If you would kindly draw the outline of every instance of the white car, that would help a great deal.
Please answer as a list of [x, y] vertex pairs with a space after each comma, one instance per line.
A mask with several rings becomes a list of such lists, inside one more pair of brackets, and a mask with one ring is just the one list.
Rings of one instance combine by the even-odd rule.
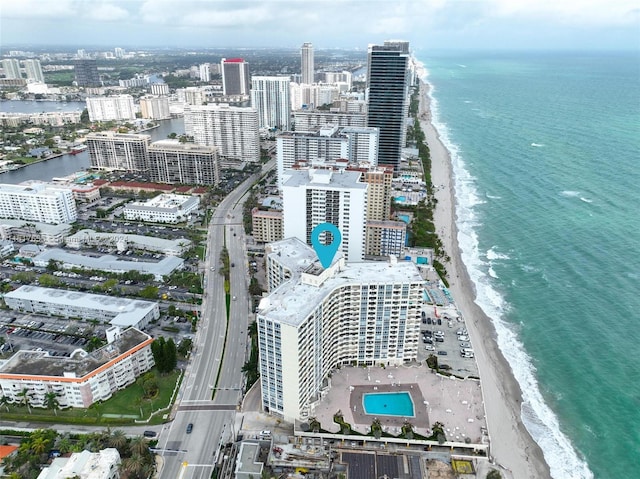
[[467, 336], [461, 335], [458, 336], [458, 341], [462, 341], [467, 342], [471, 339]]
[[430, 351], [434, 351], [436, 350], [434, 346], [432, 345], [426, 345], [425, 348], [425, 350]]

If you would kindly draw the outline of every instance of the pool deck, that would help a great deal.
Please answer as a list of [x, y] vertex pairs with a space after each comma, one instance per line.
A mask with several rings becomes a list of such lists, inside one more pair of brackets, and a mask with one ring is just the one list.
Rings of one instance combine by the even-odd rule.
[[320, 421], [322, 429], [338, 433], [339, 427], [333, 420], [334, 413], [341, 411], [345, 421], [351, 424], [354, 430], [364, 434], [369, 433], [371, 424], [376, 417], [380, 420], [384, 431], [399, 436], [405, 417], [367, 415], [363, 412], [362, 395], [366, 393], [385, 392], [409, 392], [414, 403], [415, 417], [406, 419], [414, 426], [414, 431], [424, 436], [431, 435], [431, 425], [437, 421], [444, 424], [444, 431], [448, 440], [463, 442], [468, 436], [475, 444], [486, 443], [486, 421], [482, 393], [479, 381], [474, 379], [461, 380], [436, 374], [423, 363], [413, 363], [408, 365], [385, 367], [344, 367], [333, 372], [328, 389], [324, 391], [323, 396], [314, 406], [311, 415]]

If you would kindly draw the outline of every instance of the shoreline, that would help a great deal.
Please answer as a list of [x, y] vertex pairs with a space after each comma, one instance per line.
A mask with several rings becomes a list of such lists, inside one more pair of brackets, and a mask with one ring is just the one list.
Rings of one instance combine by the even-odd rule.
[[506, 472], [515, 479], [528, 478], [532, 479], [551, 478], [549, 467], [539, 446], [533, 439], [522, 422], [521, 413], [522, 393], [509, 364], [498, 347], [493, 322], [475, 302], [476, 290], [463, 262], [457, 239], [455, 184], [451, 157], [432, 122], [429, 91], [430, 85], [421, 80], [419, 86], [419, 105], [418, 118], [430, 150], [432, 183], [445, 186], [433, 192], [437, 202], [434, 214], [434, 223], [445, 248], [451, 259], [447, 266], [449, 287], [457, 306], [463, 315], [472, 340], [481, 380], [487, 422], [491, 443], [491, 454], [496, 464], [501, 466], [501, 472]]

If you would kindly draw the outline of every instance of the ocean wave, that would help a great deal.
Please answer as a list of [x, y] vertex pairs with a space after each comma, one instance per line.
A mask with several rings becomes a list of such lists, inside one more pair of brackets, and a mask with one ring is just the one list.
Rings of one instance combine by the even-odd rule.
[[580, 197], [580, 200], [587, 203], [593, 203], [593, 200], [590, 199], [585, 197]]
[[531, 142], [531, 147], [542, 147], [546, 146], [544, 144], [532, 143]]
[[464, 100], [465, 105], [466, 104], [469, 104], [473, 102], [470, 100]]
[[509, 310], [509, 305], [498, 291], [492, 287], [491, 282], [484, 271], [487, 265], [481, 258], [476, 228], [479, 220], [474, 209], [475, 201], [478, 197], [475, 181], [470, 175], [456, 145], [450, 139], [449, 128], [439, 120], [438, 102], [434, 96], [435, 88], [431, 85], [430, 94], [433, 123], [438, 132], [443, 143], [450, 153], [453, 167], [456, 196], [458, 239], [463, 261], [476, 288], [477, 296], [476, 302], [492, 320], [496, 330], [498, 346], [507, 360], [522, 391], [523, 400], [521, 412], [523, 422], [533, 438], [540, 446], [554, 478], [559, 479], [591, 479], [593, 475], [584, 460], [580, 458], [570, 442], [560, 429], [557, 417], [545, 402], [536, 379], [535, 368], [512, 326], [504, 320], [504, 314]]
[[490, 199], [502, 199], [502, 197], [501, 196], [493, 195], [486, 193], [485, 196]]
[[563, 190], [565, 191], [561, 191], [560, 194], [562, 196], [571, 198], [572, 197], [580, 197], [578, 196], [582, 193], [580, 191], [568, 190]]
[[486, 256], [488, 260], [494, 260], [498, 259], [507, 260], [511, 258], [506, 254], [502, 253], [498, 253], [495, 246], [494, 246], [487, 251]]
[[493, 265], [490, 265], [488, 271], [489, 276], [495, 279], [498, 279], [499, 277], [493, 268]]

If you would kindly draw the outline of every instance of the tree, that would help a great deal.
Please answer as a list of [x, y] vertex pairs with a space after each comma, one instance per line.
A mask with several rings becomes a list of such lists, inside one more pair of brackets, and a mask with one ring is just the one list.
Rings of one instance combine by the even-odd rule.
[[109, 445], [115, 448], [122, 454], [124, 450], [127, 445], [128, 440], [123, 430], [115, 430], [113, 432], [108, 440]]
[[59, 405], [58, 397], [56, 393], [52, 391], [49, 392], [45, 394], [45, 399], [46, 407], [49, 409], [53, 409], [55, 415], [57, 416], [57, 408], [58, 410], [60, 403]]
[[502, 475], [501, 474], [498, 470], [494, 469], [493, 469], [487, 474], [486, 479], [502, 479]]
[[169, 340], [165, 344], [166, 366], [166, 372], [171, 372], [176, 368], [177, 364], [177, 349], [173, 338], [169, 338]]
[[31, 411], [29, 401], [30, 397], [29, 394], [29, 390], [25, 387], [21, 392], [16, 394], [21, 398], [20, 402], [26, 406], [29, 412], [31, 415]]
[[9, 412], [9, 408], [8, 405], [12, 402], [8, 396], [4, 396], [4, 395], [0, 397], [0, 404], [2, 405], [6, 408], [7, 412]]
[[144, 288], [145, 289], [140, 290], [139, 295], [140, 296], [147, 299], [157, 299], [158, 297], [158, 287], [157, 287], [150, 285]]

